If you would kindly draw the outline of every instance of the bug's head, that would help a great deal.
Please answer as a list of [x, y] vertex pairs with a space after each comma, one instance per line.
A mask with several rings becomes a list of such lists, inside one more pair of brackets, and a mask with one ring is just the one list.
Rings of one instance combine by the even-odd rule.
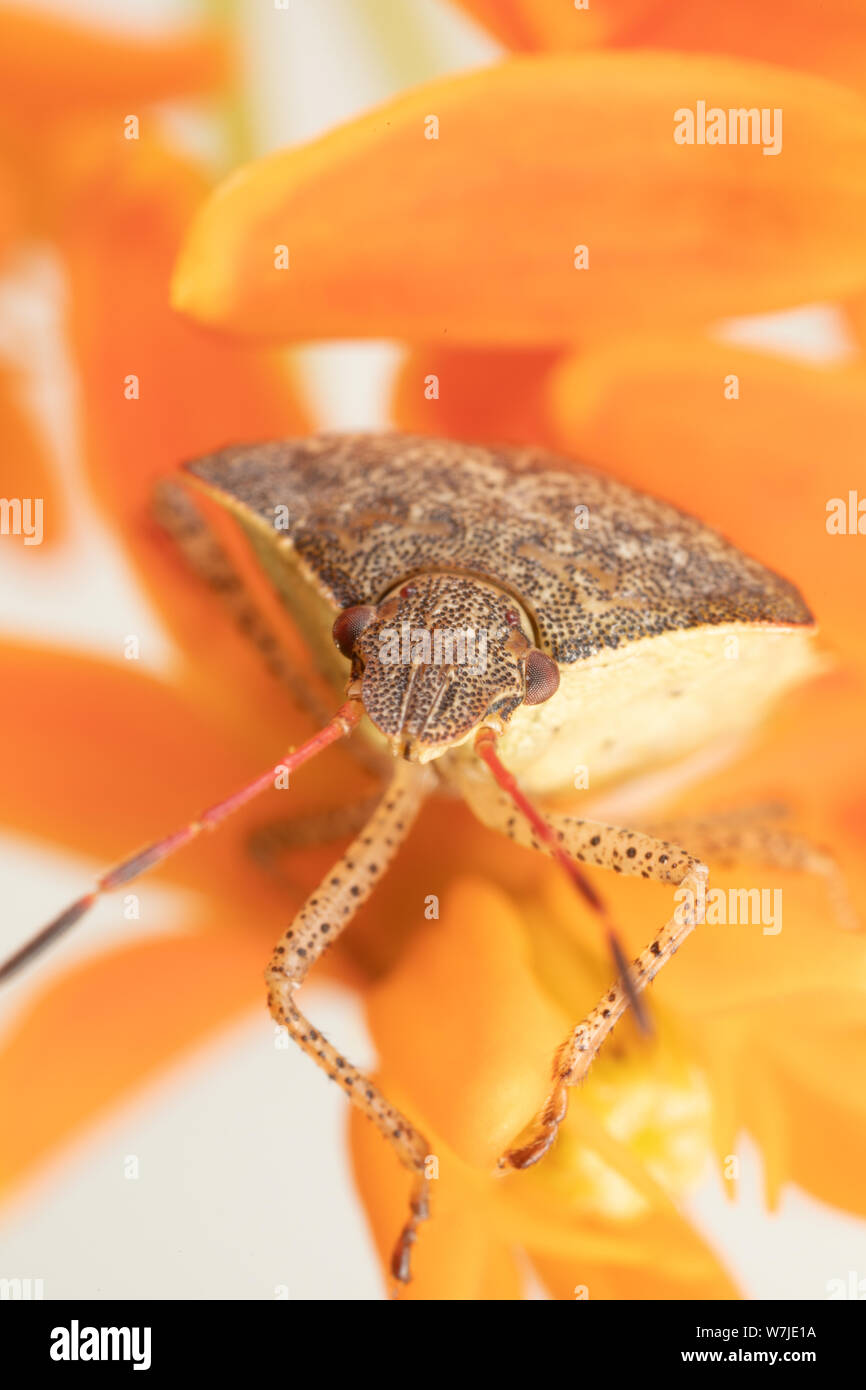
[[556, 663], [532, 645], [530, 622], [513, 598], [491, 584], [454, 574], [420, 574], [386, 596], [378, 605], [355, 605], [344, 610], [334, 623], [334, 639], [341, 652], [352, 661], [352, 675], [361, 682], [361, 698], [366, 714], [389, 742], [395, 755], [426, 763], [467, 739], [482, 723], [502, 727], [519, 705], [539, 703], [553, 695], [560, 681]]

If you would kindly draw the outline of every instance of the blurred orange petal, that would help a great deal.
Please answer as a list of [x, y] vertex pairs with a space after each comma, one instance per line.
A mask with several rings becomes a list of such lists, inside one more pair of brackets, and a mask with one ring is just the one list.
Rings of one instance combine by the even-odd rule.
[[[473, 1174], [451, 1156], [437, 1153], [440, 1160], [440, 1175], [432, 1184], [432, 1218], [422, 1225], [413, 1254], [412, 1282], [398, 1291], [402, 1301], [445, 1300], [512, 1300], [521, 1298], [522, 1282], [513, 1249], [499, 1237], [491, 1223], [491, 1190], [494, 1185], [488, 1176]], [[366, 1210], [387, 1286], [391, 1285], [389, 1265], [397, 1234], [406, 1220], [411, 1180], [379, 1133], [354, 1107], [350, 1119], [350, 1146], [356, 1183]], [[396, 1103], [401, 1104], [399, 1086], [388, 1077], [378, 1077], [379, 1084]]]
[[[643, 1170], [639, 1161], [608, 1135], [602, 1136], [606, 1158], [614, 1151], [613, 1165], [647, 1188], [653, 1210], [637, 1219], [605, 1220], [572, 1199], [566, 1170], [552, 1183], [550, 1158], [530, 1172], [497, 1177], [470, 1168], [432, 1131], [428, 1133], [437, 1167], [431, 1187], [432, 1219], [421, 1227], [413, 1258], [413, 1281], [401, 1298], [518, 1298], [521, 1280], [514, 1258], [519, 1250], [528, 1255], [555, 1298], [575, 1298], [576, 1286], [591, 1281], [590, 1298], [656, 1296], [686, 1296], [697, 1285], [703, 1297], [733, 1297], [737, 1292], [715, 1256]], [[386, 1277], [395, 1237], [405, 1218], [411, 1182], [374, 1128], [358, 1112], [352, 1112], [350, 1138], [355, 1175]], [[406, 1093], [389, 1077], [381, 1083], [390, 1097], [412, 1113]], [[590, 1127], [584, 1141], [595, 1149], [599, 1134]], [[451, 1073], [452, 1086], [459, 1090], [462, 1072]]]
[[[26, 1006], [0, 1047], [0, 1108], [16, 1120], [0, 1161], [0, 1184], [24, 1176], [30, 1165], [124, 1097], [188, 1047], [263, 997], [262, 971], [285, 920], [300, 904], [303, 893], [265, 876], [243, 849], [251, 826], [303, 811], [316, 781], [293, 780], [290, 809], [279, 792], [266, 793], [220, 829], [172, 857], [135, 889], [146, 905], [148, 885], [157, 877], [207, 895], [214, 907], [197, 909], [198, 927], [183, 937], [136, 943], [58, 973], [49, 958], [42, 968], [49, 981]], [[0, 822], [95, 857], [101, 867], [189, 821], [196, 811], [232, 792], [280, 755], [257, 720], [250, 722], [246, 743], [227, 738], [224, 726], [190, 699], [152, 677], [93, 659], [6, 645], [0, 649], [0, 691], [8, 714], [0, 723], [0, 759], [3, 765]], [[21, 922], [20, 941], [42, 923]], [[114, 909], [122, 928], [120, 895], [114, 895]], [[300, 873], [315, 881], [316, 861]], [[27, 1102], [37, 1088], [42, 1098], [38, 1106]]]
[[866, 1026], [862, 1000], [826, 995], [809, 1002], [806, 1028], [801, 1027], [804, 1014], [786, 1020], [789, 1026], [765, 1030], [765, 1047], [774, 1065], [773, 1076], [778, 1095], [784, 1099], [790, 1178], [815, 1196], [840, 1208], [866, 1216], [863, 1173], [866, 1162], [866, 1103], [862, 1079], [866, 1070]]
[[21, 193], [18, 187], [14, 160], [11, 156], [2, 139], [2, 124], [0, 124], [0, 261], [6, 261], [20, 236], [23, 213]]
[[[740, 866], [735, 870], [714, 872], [710, 888], [726, 897], [714, 899], [723, 918], [702, 925], [674, 968], [660, 976], [652, 994], [687, 1021], [695, 1013], [706, 1019], [750, 1009], [762, 1011], [772, 1002], [788, 999], [806, 1001], [815, 994], [835, 994], [843, 1003], [848, 995], [866, 1011], [866, 933], [842, 930], [834, 920], [824, 885], [803, 875]], [[748, 921], [739, 920], [746, 910], [741, 899], [730, 895], [759, 890], [765, 893], [760, 912], [753, 904]], [[760, 916], [767, 904], [766, 919]]]
[[578, 49], [614, 42], [635, 25], [642, 31], [656, 6], [653, 0], [608, 0], [602, 5], [588, 3], [582, 8], [562, 0], [456, 0], [457, 4], [473, 16], [503, 43], [515, 50]]
[[542, 445], [549, 441], [550, 425], [547, 415], [547, 380], [560, 355], [549, 350], [504, 351], [442, 348], [434, 345], [413, 348], [401, 365], [394, 386], [391, 408], [394, 425], [408, 432], [490, 442]]
[[[380, 337], [524, 347], [586, 339], [618, 328], [698, 322], [712, 317], [777, 308], [852, 291], [866, 282], [866, 104], [854, 94], [813, 77], [728, 59], [660, 54], [595, 53], [517, 58], [485, 70], [433, 82], [313, 142], [259, 159], [222, 184], [195, 219], [172, 283], [175, 305], [205, 323], [269, 338]], [[785, 119], [783, 156], [764, 158], [758, 146], [680, 145], [674, 139], [675, 113], [700, 99], [712, 107], [782, 109]], [[425, 139], [425, 119], [438, 118], [440, 139]], [[575, 246], [588, 248], [588, 269], [575, 269]]]
[[277, 714], [286, 701], [258, 668], [260, 659], [231, 629], [217, 600], [198, 579], [190, 578], [172, 546], [149, 519], [153, 484], [188, 459], [233, 443], [305, 433], [309, 425], [289, 368], [272, 354], [244, 350], [180, 319], [168, 306], [168, 280], [175, 253], [193, 211], [206, 193], [206, 182], [194, 164], [150, 139], [125, 150], [93, 131], [90, 144], [69, 151], [71, 198], [60, 240], [69, 279], [69, 334], [80, 377], [87, 468], [94, 495], [121, 537], [180, 649], [206, 670], [205, 683], [214, 699], [245, 687], [237, 716], [242, 722], [244, 705]]
[[0, 1046], [0, 1111], [15, 1122], [4, 1126], [4, 1141], [0, 1151], [0, 1194], [9, 1190], [55, 1149], [117, 1104], [184, 1052], [262, 1000], [261, 967], [268, 950], [260, 934], [241, 921], [227, 929], [220, 913], [210, 912], [201, 920], [204, 927], [181, 936], [122, 947], [60, 974], [7, 1030]]
[[692, 4], [690, 0], [667, 0], [661, 5], [636, 5], [634, 0], [606, 0], [605, 9], [616, 35], [614, 42], [628, 46], [635, 44], [700, 53], [715, 52], [748, 56], [785, 67], [805, 69], [849, 82], [861, 90], [866, 72], [866, 3], [862, 0], [823, 0], [819, 7], [810, 0], [765, 0], [757, 10], [751, 0], [725, 0], [724, 6]]
[[701, 1238], [684, 1223], [663, 1213], [654, 1213], [635, 1225], [631, 1238], [639, 1239], [644, 1248], [644, 1258], [638, 1262], [629, 1259], [625, 1249], [618, 1251], [614, 1247], [606, 1259], [598, 1256], [587, 1238], [587, 1249], [582, 1252], [577, 1241], [574, 1256], [566, 1258], [534, 1253], [532, 1262], [542, 1282], [555, 1300], [689, 1300], [736, 1299], [741, 1295], [718, 1258]]
[[866, 349], [866, 293], [862, 293], [849, 299], [845, 305], [845, 309], [847, 320], [862, 354]]
[[455, 883], [442, 905], [442, 918], [418, 933], [389, 975], [371, 991], [368, 1000], [369, 1022], [383, 1065], [400, 1090], [412, 1097], [412, 1113], [421, 1128], [430, 1127], [466, 1163], [489, 1172], [509, 1142], [531, 1118], [548, 1090], [551, 1060], [571, 1021], [541, 990], [531, 972], [531, 946], [517, 912], [506, 895], [487, 880], [466, 878]]
[[810, 70], [861, 86], [866, 72], [866, 3], [862, 0], [823, 0], [819, 7], [811, 0], [765, 0], [758, 10], [752, 0], [727, 0], [723, 7], [686, 0], [609, 0], [581, 8], [561, 0], [456, 0], [460, 5], [509, 47], [523, 51], [550, 48], [584, 49], [594, 44], [628, 48], [639, 47], [706, 53], [712, 52], [750, 57], [782, 66]]
[[800, 584], [827, 638], [854, 656], [862, 652], [862, 568], [856, 535], [828, 533], [830, 499], [843, 499], [846, 518], [851, 489], [866, 500], [866, 370], [862, 366], [814, 367], [699, 337], [653, 338], [566, 359], [551, 375], [549, 410], [558, 445], [632, 485], [653, 492], [702, 517], [745, 549]]
[[0, 8], [0, 91], [3, 103], [13, 109], [20, 118], [24, 109], [33, 108], [41, 118], [48, 106], [66, 116], [71, 106], [121, 105], [134, 114], [136, 103], [149, 102], [210, 90], [224, 80], [228, 71], [226, 50], [218, 35], [201, 30], [152, 38], [74, 22], [60, 13], [4, 4]]
[[[112, 664], [95, 658], [5, 643], [0, 649], [0, 691], [5, 716], [0, 722], [0, 759], [4, 772], [0, 788], [0, 820], [16, 829], [106, 860], [118, 857], [188, 821], [196, 811], [237, 789], [282, 754], [284, 744], [257, 719], [250, 720], [245, 739], [228, 738], [223, 723], [187, 696], [140, 670], [139, 663]], [[231, 880], [233, 856], [226, 852], [248, 823], [252, 810], [238, 813], [217, 836], [209, 836], [169, 860], [165, 872], [176, 880], [206, 887], [215, 864]], [[278, 791], [256, 802], [258, 819], [286, 813]], [[300, 776], [292, 785], [293, 810], [305, 793]], [[253, 876], [244, 869], [244, 885]]]

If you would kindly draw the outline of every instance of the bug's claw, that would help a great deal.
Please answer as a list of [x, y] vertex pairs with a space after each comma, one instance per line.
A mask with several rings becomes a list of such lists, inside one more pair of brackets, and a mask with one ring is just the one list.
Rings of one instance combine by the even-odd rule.
[[399, 1283], [405, 1285], [411, 1281], [411, 1259], [412, 1249], [417, 1239], [418, 1225], [430, 1216], [429, 1190], [429, 1180], [421, 1174], [418, 1179], [410, 1201], [410, 1215], [400, 1234], [391, 1258], [390, 1268], [393, 1278]]
[[566, 1115], [568, 1106], [568, 1092], [565, 1084], [560, 1083], [551, 1094], [543, 1109], [526, 1132], [526, 1140], [507, 1151], [499, 1161], [498, 1168], [503, 1169], [507, 1167], [525, 1169], [535, 1164], [548, 1152], [557, 1136], [559, 1128]]

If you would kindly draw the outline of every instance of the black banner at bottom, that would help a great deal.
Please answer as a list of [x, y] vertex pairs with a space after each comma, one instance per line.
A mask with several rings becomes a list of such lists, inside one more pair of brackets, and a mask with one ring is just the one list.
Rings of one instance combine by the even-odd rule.
[[[382, 1308], [383, 1324], [365, 1303], [362, 1339], [352, 1334], [363, 1325], [349, 1304], [340, 1303], [339, 1314], [311, 1312], [309, 1303], [297, 1308], [285, 1302], [80, 1302], [59, 1300], [50, 1302], [0, 1301], [0, 1341], [5, 1369], [17, 1364], [26, 1376], [35, 1372], [57, 1378], [99, 1375], [101, 1371], [160, 1379], [183, 1372], [228, 1374], [236, 1366], [248, 1377], [293, 1375], [298, 1367], [296, 1356], [321, 1358], [321, 1370], [331, 1377], [342, 1356], [361, 1367], [363, 1358], [375, 1355], [370, 1334], [402, 1324], [410, 1336], [420, 1336], [425, 1370], [430, 1371], [438, 1347], [444, 1365], [467, 1368], [466, 1350], [490, 1370], [504, 1354], [511, 1360], [519, 1344], [532, 1359], [540, 1328], [574, 1335], [574, 1340], [558, 1344], [557, 1362], [567, 1359], [576, 1377], [600, 1359], [619, 1375], [628, 1370], [666, 1374], [675, 1367], [810, 1368], [825, 1377], [859, 1365], [864, 1332], [864, 1311], [857, 1302], [596, 1302], [579, 1300], [557, 1313], [553, 1305], [529, 1305], [516, 1323], [513, 1308], [500, 1338], [486, 1327], [487, 1316], [473, 1304], [468, 1346], [458, 1354], [454, 1342], [442, 1336], [452, 1305], [426, 1305], [426, 1312]], [[328, 1318], [332, 1332], [322, 1340], [323, 1319]]]

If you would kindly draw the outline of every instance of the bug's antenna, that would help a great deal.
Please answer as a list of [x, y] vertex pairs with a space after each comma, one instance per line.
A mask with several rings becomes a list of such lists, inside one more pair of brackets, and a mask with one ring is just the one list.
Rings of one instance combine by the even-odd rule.
[[138, 877], [196, 838], [202, 831], [211, 830], [245, 804], [273, 785], [276, 775], [290, 772], [353, 730], [362, 716], [363, 707], [358, 699], [348, 699], [323, 728], [264, 773], [230, 796], [203, 811], [184, 827], [148, 845], [101, 875], [94, 889], [74, 902], [0, 965], [0, 982], [9, 978], [84, 916], [100, 896]]
[[622, 986], [641, 1031], [648, 1035], [652, 1030], [650, 1021], [642, 1000], [634, 985], [631, 970], [618, 933], [610, 918], [604, 901], [575, 861], [565, 852], [551, 826], [522, 790], [513, 775], [502, 763], [496, 750], [496, 735], [493, 729], [484, 726], [476, 733], [475, 744], [476, 752], [489, 768], [499, 786], [511, 799], [516, 808], [527, 820], [537, 836], [564, 870], [579, 893], [602, 920], [608, 945]]

